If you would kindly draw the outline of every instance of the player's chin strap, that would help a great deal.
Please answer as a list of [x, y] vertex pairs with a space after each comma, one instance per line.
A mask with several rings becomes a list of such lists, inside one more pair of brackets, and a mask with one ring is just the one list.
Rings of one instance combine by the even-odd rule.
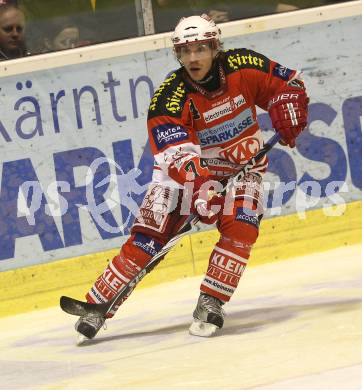
[[[179, 241], [187, 233], [191, 230], [192, 226], [196, 224], [199, 220], [198, 216], [190, 215], [178, 232], [150, 261], [144, 268], [121, 289], [117, 293], [110, 301], [100, 304], [96, 304], [80, 301], [63, 295], [60, 299], [60, 305], [63, 310], [71, 315], [84, 316], [90, 312], [94, 312], [100, 314], [105, 317], [124, 297], [128, 295], [143, 278], [148, 273], [160, 262], [163, 258]], [[234, 186], [255, 166], [256, 162], [260, 161], [268, 152], [280, 139], [280, 135], [276, 133], [255, 156], [250, 159], [237, 174], [229, 179], [221, 192], [226, 193]]]

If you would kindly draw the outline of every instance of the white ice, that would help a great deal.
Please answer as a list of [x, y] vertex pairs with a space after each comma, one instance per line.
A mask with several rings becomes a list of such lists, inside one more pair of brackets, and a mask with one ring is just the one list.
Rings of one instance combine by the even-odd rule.
[[121, 308], [114, 319], [108, 321], [108, 330], [101, 330], [97, 338], [81, 347], [75, 346], [76, 336], [73, 328], [76, 318], [63, 313], [59, 307], [0, 319], [0, 390], [28, 389], [38, 390], [51, 389], [147, 389], [199, 389], [318, 390], [362, 390], [362, 244], [247, 269], [231, 302], [224, 307], [227, 313], [224, 328], [217, 337], [203, 338], [188, 335], [188, 328], [197, 298], [201, 277], [189, 278], [151, 288], [138, 290]]

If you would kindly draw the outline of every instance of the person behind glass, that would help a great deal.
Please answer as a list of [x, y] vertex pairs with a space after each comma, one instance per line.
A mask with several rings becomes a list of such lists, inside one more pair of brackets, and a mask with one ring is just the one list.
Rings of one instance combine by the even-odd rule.
[[28, 54], [26, 49], [25, 38], [25, 17], [23, 12], [14, 4], [2, 4], [0, 7], [0, 61], [18, 58], [26, 56]]
[[62, 18], [54, 18], [48, 21], [48, 23], [45, 29], [45, 32], [40, 51], [42, 53], [54, 51], [59, 51], [73, 48], [81, 46], [80, 35], [79, 27], [77, 25], [76, 21], [68, 17]]
[[[222, 306], [230, 300], [238, 285], [259, 232], [259, 225], [263, 215], [263, 176], [269, 164], [266, 155], [224, 196], [220, 194], [223, 182], [238, 172], [263, 146], [263, 139], [257, 116], [257, 106], [269, 113], [273, 127], [280, 135], [282, 144], [294, 148], [297, 138], [307, 125], [308, 99], [299, 71], [288, 68], [252, 50], [245, 48], [223, 50], [220, 40], [220, 28], [206, 15], [186, 17], [178, 23], [172, 36], [174, 53], [180, 64], [180, 68], [168, 75], [151, 99], [147, 121], [150, 145], [155, 161], [152, 180], [131, 230], [131, 235], [95, 282], [86, 295], [87, 302], [97, 304], [107, 302], [131, 280], [144, 270], [151, 260], [178, 231], [188, 218], [190, 212], [206, 224], [215, 224], [220, 233], [220, 237], [210, 254], [208, 266], [200, 287], [200, 292], [189, 331], [192, 335], [209, 337], [224, 325], [224, 311]], [[91, 311], [80, 317], [75, 326], [76, 330], [83, 336], [89, 339], [94, 337], [107, 319], [113, 316], [128, 295], [120, 298], [106, 315]]]

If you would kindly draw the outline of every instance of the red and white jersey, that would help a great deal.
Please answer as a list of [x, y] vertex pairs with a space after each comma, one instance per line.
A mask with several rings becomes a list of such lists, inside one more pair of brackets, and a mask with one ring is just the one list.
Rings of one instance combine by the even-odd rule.
[[[180, 164], [182, 157], [199, 156], [207, 165], [212, 175], [221, 179], [234, 173], [264, 146], [256, 115], [256, 105], [266, 110], [268, 101], [291, 80], [297, 77], [297, 72], [281, 65], [256, 52], [246, 49], [232, 49], [222, 53], [216, 63], [216, 71], [219, 72], [220, 86], [217, 90], [208, 91], [190, 79], [182, 67], [167, 77], [155, 93], [151, 101], [148, 114], [148, 129], [151, 148], [156, 162], [153, 180], [159, 182], [170, 182], [169, 169], [172, 164]], [[267, 167], [267, 158], [265, 157], [253, 168], [254, 172], [264, 173]]]

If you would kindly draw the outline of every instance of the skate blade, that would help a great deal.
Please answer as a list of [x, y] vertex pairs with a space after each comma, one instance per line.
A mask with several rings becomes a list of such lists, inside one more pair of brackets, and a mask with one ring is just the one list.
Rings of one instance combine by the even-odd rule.
[[86, 343], [86, 341], [91, 340], [82, 334], [81, 333], [77, 333], [77, 337], [76, 344], [78, 346], [80, 346]]
[[202, 337], [210, 337], [214, 335], [217, 331], [219, 329], [216, 325], [200, 321], [201, 320], [194, 320], [189, 329], [189, 333], [192, 335]]

